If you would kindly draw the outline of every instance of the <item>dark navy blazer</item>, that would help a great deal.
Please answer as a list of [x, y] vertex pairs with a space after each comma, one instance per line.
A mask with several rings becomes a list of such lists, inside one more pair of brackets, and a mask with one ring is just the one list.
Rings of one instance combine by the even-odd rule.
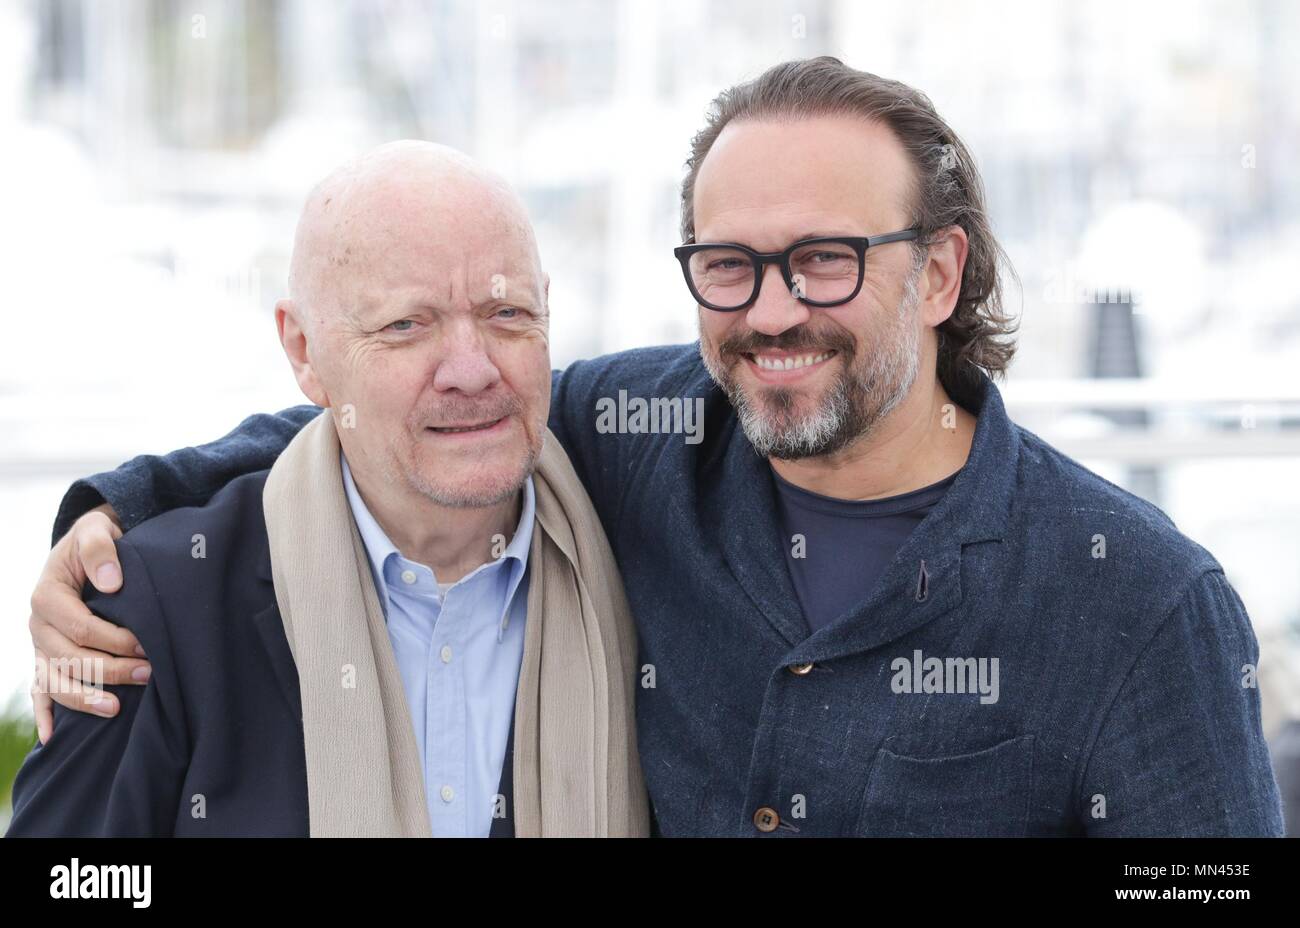
[[[8, 835], [77, 836], [308, 836], [309, 822], [301, 705], [295, 666], [275, 599], [262, 501], [266, 470], [232, 480], [205, 505], [168, 511], [131, 529], [116, 543], [125, 576], [121, 592], [109, 597], [86, 587], [86, 602], [98, 614], [133, 631], [149, 656], [154, 671], [147, 686], [107, 686], [121, 701], [120, 715], [110, 720], [56, 706], [54, 734], [45, 746], [37, 745], [18, 774], [13, 791], [14, 812]], [[509, 798], [512, 751], [508, 746], [500, 790]], [[493, 836], [509, 836], [510, 816], [494, 821]], [[204, 558], [194, 557], [201, 534]]]
[[[769, 464], [752, 451], [725, 396], [712, 384], [693, 344], [638, 350], [575, 364], [554, 377], [550, 424], [590, 493], [620, 565], [640, 636], [637, 719], [641, 760], [658, 827], [668, 835], [1280, 835], [1283, 821], [1252, 679], [1259, 651], [1246, 611], [1213, 555], [1183, 535], [1162, 511], [1094, 474], [1008, 418], [997, 387], [986, 376], [953, 396], [978, 417], [970, 458], [946, 494], [904, 543], [880, 580], [847, 618], [810, 633], [790, 578]], [[55, 536], [79, 513], [107, 498], [127, 526], [170, 507], [202, 500], [238, 474], [264, 469], [317, 409], [308, 407], [250, 419], [221, 441], [160, 457], [144, 457], [75, 485], [65, 499]], [[602, 432], [599, 401], [617, 402], [621, 391], [646, 399], [701, 399], [705, 410], [703, 441], [690, 443], [683, 434]], [[898, 692], [896, 663], [931, 660], [999, 662], [998, 700], [956, 690]], [[246, 658], [231, 650], [222, 664]]]

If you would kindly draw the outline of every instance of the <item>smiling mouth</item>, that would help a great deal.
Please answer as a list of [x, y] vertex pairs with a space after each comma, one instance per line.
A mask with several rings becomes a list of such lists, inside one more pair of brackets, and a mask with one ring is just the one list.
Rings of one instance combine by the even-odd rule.
[[751, 354], [746, 354], [745, 357], [761, 370], [772, 371], [786, 371], [799, 369], [812, 366], [828, 360], [838, 354], [834, 349], [826, 352], [787, 356], [783, 358]]
[[440, 434], [451, 434], [483, 431], [491, 428], [502, 422], [504, 417], [487, 422], [474, 425], [439, 427], [428, 427], [428, 430]]

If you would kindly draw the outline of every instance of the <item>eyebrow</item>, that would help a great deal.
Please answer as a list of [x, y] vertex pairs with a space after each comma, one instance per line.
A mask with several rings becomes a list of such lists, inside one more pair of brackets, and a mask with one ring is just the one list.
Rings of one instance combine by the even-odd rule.
[[[855, 232], [815, 230], [804, 232], [790, 240], [788, 244], [777, 252], [782, 251], [796, 243], [811, 239], [826, 238], [859, 237], [867, 237]], [[729, 242], [725, 240], [715, 240], [721, 244], [729, 243], [742, 245], [760, 253], [766, 253], [744, 241], [734, 239]]]

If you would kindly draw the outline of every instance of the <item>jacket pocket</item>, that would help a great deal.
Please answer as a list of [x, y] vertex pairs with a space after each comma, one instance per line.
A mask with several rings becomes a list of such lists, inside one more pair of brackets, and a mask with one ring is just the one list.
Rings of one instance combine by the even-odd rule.
[[1032, 782], [1034, 735], [1024, 735], [976, 752], [927, 758], [899, 755], [884, 747], [878, 751], [869, 774], [856, 831], [860, 836], [1005, 837], [1026, 835]]

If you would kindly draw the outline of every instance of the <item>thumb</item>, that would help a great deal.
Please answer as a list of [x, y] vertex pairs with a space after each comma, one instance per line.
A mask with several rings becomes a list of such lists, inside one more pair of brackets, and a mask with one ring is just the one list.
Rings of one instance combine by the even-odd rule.
[[114, 540], [122, 535], [120, 530], [101, 514], [92, 513], [74, 525], [76, 551], [81, 571], [101, 593], [115, 593], [122, 585], [122, 575]]

